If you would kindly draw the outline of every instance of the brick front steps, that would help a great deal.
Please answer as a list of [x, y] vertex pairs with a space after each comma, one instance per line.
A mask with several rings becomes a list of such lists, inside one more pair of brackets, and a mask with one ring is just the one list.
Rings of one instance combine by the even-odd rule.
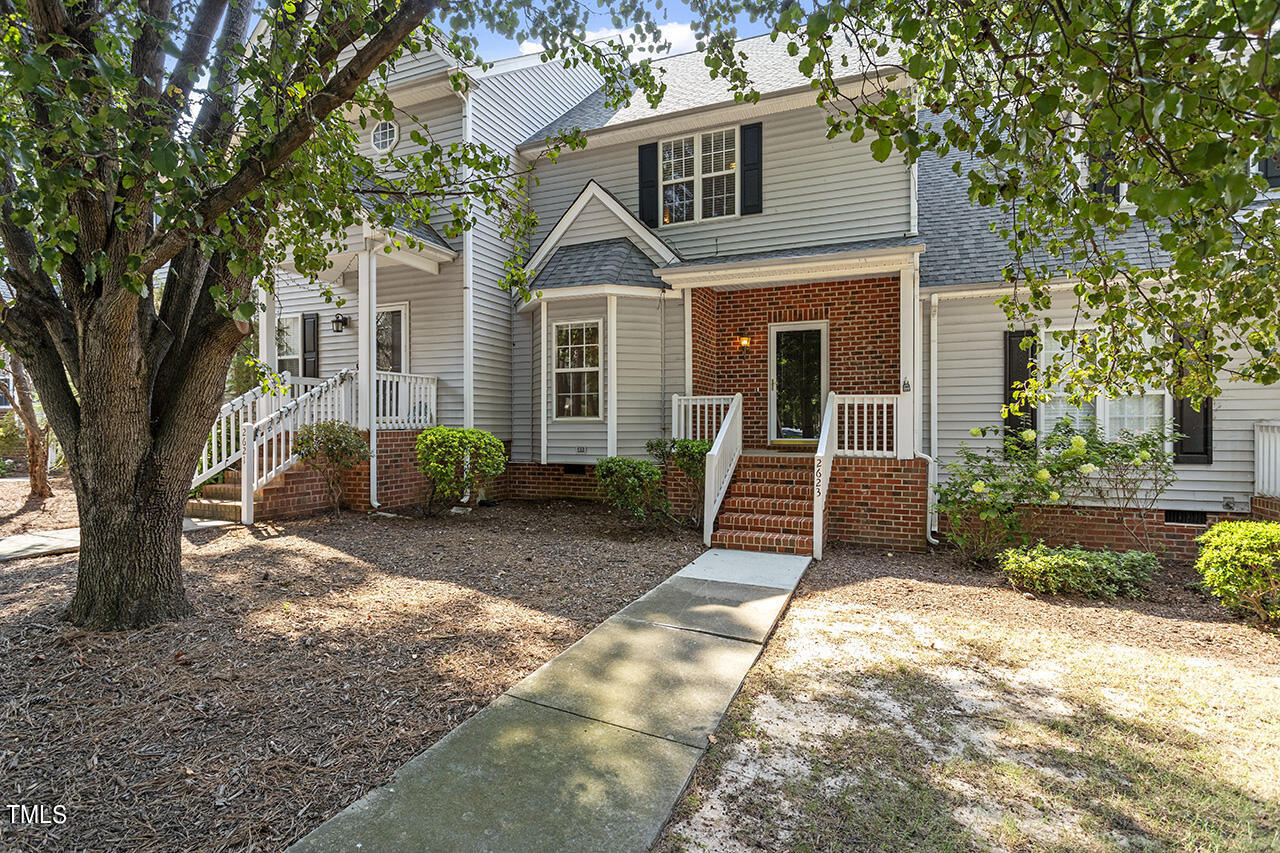
[[732, 549], [810, 555], [813, 550], [813, 455], [801, 453], [759, 453], [742, 455], [721, 508], [712, 537], [712, 546]]

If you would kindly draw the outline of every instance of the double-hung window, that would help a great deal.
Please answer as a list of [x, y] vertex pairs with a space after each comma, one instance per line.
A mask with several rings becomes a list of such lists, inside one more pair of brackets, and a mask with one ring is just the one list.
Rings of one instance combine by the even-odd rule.
[[663, 141], [660, 146], [662, 225], [735, 215], [739, 212], [738, 195], [738, 127], [729, 127]]
[[554, 327], [554, 411], [557, 419], [574, 418], [599, 418], [601, 414], [602, 361], [601, 356], [601, 320], [556, 323]]
[[300, 315], [283, 316], [278, 320], [277, 331], [277, 371], [282, 374], [287, 372], [295, 376], [302, 376], [302, 320]]
[[[1051, 397], [1039, 409], [1042, 416], [1041, 430], [1052, 431], [1061, 420], [1067, 419], [1075, 430], [1080, 431], [1096, 423], [1106, 438], [1114, 439], [1126, 431], [1137, 434], [1164, 427], [1170, 418], [1170, 397], [1165, 392], [1151, 390], [1116, 398], [1109, 398], [1099, 395], [1076, 406], [1069, 399], [1061, 382], [1047, 389]], [[1042, 339], [1041, 354], [1041, 370], [1046, 369], [1060, 354], [1064, 363], [1069, 363], [1075, 358], [1069, 347], [1050, 333], [1045, 333]]]

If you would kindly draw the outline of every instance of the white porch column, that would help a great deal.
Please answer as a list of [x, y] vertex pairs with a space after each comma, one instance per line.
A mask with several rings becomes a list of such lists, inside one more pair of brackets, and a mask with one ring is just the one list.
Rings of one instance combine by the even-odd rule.
[[275, 295], [262, 288], [257, 289], [257, 299], [259, 304], [264, 306], [258, 313], [258, 360], [272, 371], [277, 371], [278, 367], [277, 334], [277, 307]]
[[692, 348], [693, 344], [692, 321], [692, 288], [686, 288], [683, 293], [685, 376], [685, 396], [691, 396], [693, 392], [693, 353]]
[[617, 314], [617, 296], [612, 294], [607, 297], [607, 339], [608, 355], [607, 398], [608, 402], [607, 423], [607, 456], [617, 456], [618, 400]]
[[919, 395], [916, 360], [916, 343], [919, 309], [915, 300], [916, 282], [916, 271], [913, 265], [900, 269], [900, 358], [899, 404], [895, 418], [895, 442], [897, 459], [913, 459], [917, 451], [916, 438], [917, 399]]
[[359, 255], [358, 272], [357, 323], [358, 329], [358, 371], [357, 384], [359, 401], [357, 427], [363, 430], [371, 430], [373, 425], [373, 414], [375, 403], [376, 343], [376, 253], [370, 246], [371, 241], [366, 237], [366, 250]]

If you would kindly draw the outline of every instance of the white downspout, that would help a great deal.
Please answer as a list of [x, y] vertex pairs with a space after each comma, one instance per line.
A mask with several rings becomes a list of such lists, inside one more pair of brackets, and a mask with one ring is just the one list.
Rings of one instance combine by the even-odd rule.
[[[469, 429], [475, 426], [474, 291], [474, 266], [472, 228], [467, 228], [462, 235], [463, 293], [463, 426]], [[472, 114], [468, 92], [457, 92], [462, 104], [462, 132], [464, 145], [473, 143]]]
[[376, 510], [381, 507], [378, 497], [378, 472], [376, 402], [377, 339], [376, 330], [377, 296], [377, 258], [378, 252], [374, 250], [370, 241], [367, 248], [370, 303], [370, 325], [371, 333], [368, 338], [370, 349], [368, 362], [373, 372], [367, 385], [373, 391], [369, 399], [369, 416], [370, 450], [369, 469], [370, 473], [369, 498], [371, 507]]
[[929, 391], [930, 437], [930, 452], [926, 457], [929, 465], [927, 511], [928, 521], [926, 539], [932, 546], [940, 543], [933, 531], [936, 525], [937, 517], [936, 497], [938, 440], [938, 380], [939, 374], [937, 362], [938, 345], [937, 340], [939, 295], [935, 292], [930, 294], [929, 351], [930, 378]]

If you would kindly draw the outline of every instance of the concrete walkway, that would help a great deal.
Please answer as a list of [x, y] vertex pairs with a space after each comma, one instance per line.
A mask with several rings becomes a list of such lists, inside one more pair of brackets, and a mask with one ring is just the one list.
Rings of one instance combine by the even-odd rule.
[[655, 841], [715, 730], [810, 562], [810, 557], [717, 550], [709, 551], [608, 620], [397, 771], [389, 784], [374, 790], [293, 845], [293, 853], [358, 851], [644, 851]]
[[[78, 551], [80, 546], [79, 527], [23, 534], [0, 538], [0, 562], [31, 557], [53, 555]], [[183, 524], [183, 531], [187, 532], [229, 525], [231, 521], [185, 518]]]

